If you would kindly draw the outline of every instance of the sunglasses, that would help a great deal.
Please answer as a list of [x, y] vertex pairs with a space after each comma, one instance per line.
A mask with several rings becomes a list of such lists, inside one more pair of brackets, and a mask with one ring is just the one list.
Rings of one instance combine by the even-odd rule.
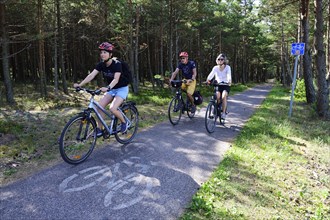
[[218, 61], [223, 61], [225, 60], [221, 58], [221, 60], [219, 57]]

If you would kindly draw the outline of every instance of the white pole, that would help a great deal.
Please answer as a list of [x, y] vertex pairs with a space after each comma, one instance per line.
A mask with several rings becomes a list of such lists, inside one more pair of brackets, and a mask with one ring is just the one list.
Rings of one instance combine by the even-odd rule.
[[296, 83], [297, 67], [299, 55], [296, 55], [295, 59], [294, 74], [292, 85], [291, 98], [290, 105], [289, 116], [290, 118], [292, 114], [292, 110], [294, 95], [294, 91], [296, 84]]

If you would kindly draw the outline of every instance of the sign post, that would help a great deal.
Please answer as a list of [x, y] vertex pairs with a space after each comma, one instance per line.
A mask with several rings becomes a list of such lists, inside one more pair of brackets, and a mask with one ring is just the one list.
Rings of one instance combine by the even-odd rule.
[[298, 60], [300, 55], [304, 55], [305, 43], [292, 43], [291, 55], [293, 55], [295, 56], [295, 60], [294, 73], [292, 85], [291, 98], [290, 102], [289, 117], [291, 117], [292, 113], [293, 102], [294, 96], [294, 91], [296, 84], [297, 70]]

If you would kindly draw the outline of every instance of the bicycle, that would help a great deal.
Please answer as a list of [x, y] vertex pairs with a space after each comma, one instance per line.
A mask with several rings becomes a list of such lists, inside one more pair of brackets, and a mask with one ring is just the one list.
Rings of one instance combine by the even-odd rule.
[[181, 87], [182, 83], [186, 83], [188, 81], [186, 80], [175, 80], [171, 81], [171, 86], [175, 88], [176, 90], [175, 96], [174, 96], [169, 104], [168, 111], [168, 115], [169, 119], [172, 124], [173, 125], [177, 125], [179, 122], [183, 113], [186, 111], [188, 116], [190, 119], [194, 117], [195, 113], [196, 112], [192, 112], [192, 106], [188, 97], [187, 95], [186, 98], [186, 103], [184, 100], [182, 95], [182, 91]]
[[222, 96], [220, 96], [220, 101], [217, 105], [217, 96], [216, 94], [218, 90], [218, 86], [221, 85], [228, 85], [228, 83], [223, 82], [217, 83], [215, 80], [214, 82], [210, 84], [214, 87], [214, 92], [210, 99], [209, 103], [206, 110], [205, 117], [205, 123], [206, 129], [209, 133], [213, 133], [215, 129], [217, 119], [219, 116], [219, 120], [220, 124], [224, 125], [225, 121], [225, 119], [221, 118], [222, 106]]
[[[89, 93], [91, 96], [88, 107], [77, 115], [71, 118], [64, 127], [59, 140], [59, 147], [61, 156], [66, 163], [73, 164], [79, 164], [86, 160], [92, 152], [96, 144], [97, 136], [97, 125], [94, 117], [97, 117], [105, 128], [102, 135], [104, 139], [108, 139], [112, 135], [114, 135], [117, 141], [122, 144], [127, 144], [135, 137], [138, 127], [139, 118], [138, 117], [139, 114], [134, 102], [130, 101], [124, 101], [118, 109], [119, 111], [127, 122], [128, 127], [126, 132], [122, 133], [121, 131], [121, 121], [114, 115], [103, 108], [94, 98], [95, 95], [101, 95], [101, 89], [94, 90], [83, 88], [76, 88], [76, 92], [83, 91]], [[104, 118], [99, 114], [98, 110], [102, 111], [105, 115], [106, 119], [110, 119], [110, 126], [108, 126]]]

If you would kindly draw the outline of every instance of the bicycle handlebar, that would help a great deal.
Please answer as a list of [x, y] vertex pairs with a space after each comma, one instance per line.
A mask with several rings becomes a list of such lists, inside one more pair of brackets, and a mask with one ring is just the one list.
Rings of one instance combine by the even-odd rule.
[[76, 92], [83, 91], [84, 91], [92, 95], [100, 95], [102, 91], [99, 89], [94, 90], [86, 88], [76, 87], [75, 90], [76, 88]]
[[170, 81], [171, 86], [175, 88], [177, 88], [181, 87], [182, 83], [186, 83], [189, 81], [186, 79], [182, 79], [184, 80], [174, 80]]
[[178, 82], [187, 83], [189, 79], [187, 80], [188, 79], [184, 79], [180, 80], [173, 80], [169, 82]]
[[221, 85], [229, 85], [229, 83], [222, 81], [219, 83], [215, 80], [213, 82], [209, 83], [208, 81], [202, 82], [203, 84], [216, 86]]

